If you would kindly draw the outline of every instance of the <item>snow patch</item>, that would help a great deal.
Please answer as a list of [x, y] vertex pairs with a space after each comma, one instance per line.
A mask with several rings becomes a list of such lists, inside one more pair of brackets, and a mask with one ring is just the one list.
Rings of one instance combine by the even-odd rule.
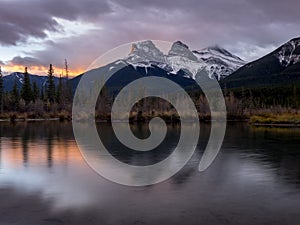
[[291, 41], [290, 41], [284, 45], [283, 45], [281, 49], [276, 55], [279, 61], [282, 66], [287, 67], [291, 64], [295, 64], [299, 62], [300, 62], [300, 54], [296, 54], [295, 51], [298, 48], [300, 48], [300, 40], [296, 41], [297, 40], [293, 40]]

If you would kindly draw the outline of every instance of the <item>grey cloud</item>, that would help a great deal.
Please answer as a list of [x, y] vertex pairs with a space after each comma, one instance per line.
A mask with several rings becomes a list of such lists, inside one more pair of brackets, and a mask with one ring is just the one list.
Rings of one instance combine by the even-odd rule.
[[[300, 1], [290, 0], [283, 1], [275, 0], [267, 0], [263, 1], [259, 0], [188, 0], [184, 1], [180, 0], [154, 0], [150, 1], [130, 0], [116, 0], [114, 1], [131, 11], [130, 15], [137, 18], [143, 20], [144, 16], [140, 17], [142, 15], [146, 15], [152, 12], [158, 19], [161, 19], [160, 23], [164, 23], [167, 25], [179, 27], [182, 33], [186, 32], [185, 36], [189, 39], [196, 39], [197, 37], [207, 35], [210, 40], [227, 44], [229, 42], [243, 41], [248, 42], [249, 39], [253, 44], [264, 45], [276, 42], [277, 44], [288, 39], [293, 35], [298, 35], [300, 16], [299, 11], [300, 5]], [[162, 17], [165, 13], [168, 17]], [[280, 30], [276, 28], [280, 26]], [[281, 31], [286, 30], [286, 32]]]
[[[55, 42], [47, 43], [46, 51], [32, 52], [29, 54], [46, 62], [51, 62], [57, 65], [63, 64], [63, 58], [68, 58], [71, 64], [86, 67], [97, 57], [106, 51], [123, 43], [146, 39], [157, 39], [170, 41], [181, 40], [187, 43], [193, 49], [200, 49], [212, 45], [218, 44], [234, 51], [235, 54], [245, 57], [245, 60], [251, 60], [261, 55], [255, 56], [255, 46], [259, 46], [258, 54], [265, 53], [270, 50], [270, 44], [275, 47], [293, 37], [293, 35], [297, 36], [297, 30], [294, 25], [282, 25], [283, 21], [275, 23], [275, 19], [271, 20], [266, 18], [268, 16], [261, 13], [260, 7], [249, 1], [226, 1], [221, 0], [207, 1], [190, 1], [194, 4], [177, 0], [173, 1], [163, 1], [157, 0], [144, 2], [142, 1], [134, 1], [118, 0], [119, 8], [114, 14], [108, 14], [101, 19], [101, 29], [92, 31], [90, 33], [70, 39], [61, 40], [60, 42]], [[238, 49], [236, 47], [238, 42], [241, 42], [242, 48]], [[284, 26], [290, 32], [281, 32]]]
[[54, 17], [70, 20], [75, 20], [79, 19], [86, 20], [92, 20], [99, 17], [98, 16], [112, 11], [106, 1], [92, 0], [53, 0], [49, 1], [39, 0], [31, 0], [25, 1], [17, 0], [15, 1], [2, 1], [0, 4], [0, 44], [5, 45], [15, 45], [19, 42], [25, 41], [30, 37], [43, 38], [47, 37], [45, 31], [61, 31], [62, 29], [58, 24]]
[[[147, 10], [150, 8], [155, 8], [164, 11], [166, 10], [171, 16], [174, 11], [181, 11], [187, 14], [196, 14], [198, 18], [206, 18], [212, 20], [231, 21], [237, 23], [241, 21], [247, 21], [262, 19], [268, 20], [269, 22], [280, 21], [290, 22], [299, 20], [300, 16], [299, 13], [300, 1], [288, 0], [283, 1], [279, 0], [223, 0], [167, 0], [162, 1], [160, 0], [115, 0], [113, 1], [129, 9]], [[258, 17], [251, 17], [255, 15]]]
[[[49, 1], [39, 0], [32, 0], [24, 1], [18, 0], [13, 3], [0, 2], [0, 30], [4, 29], [9, 32], [0, 32], [0, 44], [14, 44], [19, 41], [25, 41], [28, 36], [45, 38], [45, 30], [58, 31], [62, 29], [52, 17], [57, 17], [69, 20], [82, 20], [91, 22], [102, 28], [98, 30], [92, 30], [80, 36], [61, 39], [57, 41], [48, 41], [43, 44], [45, 50], [32, 52], [28, 50], [28, 56], [39, 60], [42, 65], [47, 65], [51, 63], [58, 66], [62, 66], [64, 58], [68, 58], [71, 66], [87, 67], [94, 59], [106, 51], [123, 43], [146, 39], [157, 39], [170, 41], [181, 40], [186, 43], [193, 49], [198, 49], [217, 44], [224, 46], [238, 55], [245, 56], [252, 54], [246, 60], [251, 60], [270, 50], [273, 46], [276, 47], [292, 38], [300, 35], [300, 16], [298, 12], [300, 7], [300, 1], [290, 0], [283, 1], [275, 0], [185, 0], [110, 0], [109, 2], [97, 0], [53, 0]], [[237, 46], [242, 46], [238, 50]]]
[[23, 57], [17, 56], [15, 57], [11, 60], [8, 62], [8, 64], [13, 65], [20, 65], [25, 67], [38, 66], [46, 66], [46, 64], [44, 64], [39, 60], [37, 58], [31, 57]]

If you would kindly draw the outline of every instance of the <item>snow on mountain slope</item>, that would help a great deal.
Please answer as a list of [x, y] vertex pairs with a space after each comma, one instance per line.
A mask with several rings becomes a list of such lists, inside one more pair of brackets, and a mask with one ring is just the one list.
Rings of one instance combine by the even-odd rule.
[[166, 58], [166, 56], [154, 45], [152, 41], [144, 41], [142, 42], [134, 43], [128, 56], [121, 60], [124, 64], [125, 63], [132, 65], [135, 69], [138, 67], [149, 67], [153, 65], [157, 66], [167, 71], [171, 72], [172, 70], [168, 64]]
[[152, 41], [143, 41], [145, 42], [140, 42], [132, 44], [131, 52], [130, 53], [124, 60], [125, 60], [129, 63], [135, 64], [137, 63], [148, 64], [150, 63], [161, 62], [165, 63], [165, 57], [163, 53], [154, 45]]
[[147, 67], [154, 65], [159, 67], [171, 73], [176, 73], [180, 70], [185, 71], [187, 77], [194, 79], [198, 72], [204, 69], [208, 72], [210, 78], [216, 77], [218, 80], [227, 76], [245, 64], [245, 62], [238, 57], [233, 55], [224, 49], [217, 47], [207, 48], [200, 51], [191, 51], [187, 45], [179, 41], [174, 43], [166, 56], [150, 41], [144, 41], [133, 44], [130, 54], [123, 60], [132, 65], [134, 68], [139, 67]]
[[198, 60], [203, 60], [206, 64], [206, 69], [211, 77], [214, 76], [219, 80], [231, 74], [235, 71], [241, 67], [246, 64], [246, 62], [224, 49], [217, 46], [213, 46], [215, 47], [209, 47], [199, 51], [193, 51], [193, 53], [197, 56]]
[[282, 66], [287, 67], [292, 64], [296, 64], [296, 63], [300, 62], [300, 39], [293, 39], [282, 46], [278, 53], [276, 55], [279, 61]]
[[196, 56], [190, 50], [188, 46], [179, 41], [178, 41], [174, 43], [173, 44], [166, 58], [168, 65], [172, 68], [172, 72], [176, 73], [180, 70], [183, 70], [188, 74], [186, 75], [192, 78], [195, 79], [196, 74], [200, 71], [205, 68], [205, 64], [202, 60], [198, 60]]

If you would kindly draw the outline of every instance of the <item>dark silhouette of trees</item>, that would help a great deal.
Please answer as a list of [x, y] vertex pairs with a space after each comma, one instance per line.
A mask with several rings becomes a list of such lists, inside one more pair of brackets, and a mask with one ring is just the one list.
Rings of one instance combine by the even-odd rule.
[[25, 67], [24, 76], [21, 92], [21, 96], [22, 98], [25, 102], [26, 106], [31, 102], [33, 97], [32, 92], [30, 80], [28, 72], [27, 67]]
[[53, 66], [54, 65], [50, 64], [48, 72], [47, 85], [47, 99], [50, 103], [54, 103], [56, 99], [56, 93], [54, 79], [54, 71]]
[[10, 93], [11, 100], [11, 104], [15, 112], [18, 109], [20, 97], [17, 85], [17, 82], [15, 78], [13, 88]]
[[45, 99], [45, 90], [43, 85], [41, 88], [40, 94], [40, 98], [43, 102]]
[[32, 93], [32, 98], [33, 102], [34, 102], [40, 98], [40, 91], [38, 86], [36, 82], [33, 82]]
[[2, 69], [0, 65], [0, 102], [1, 106], [0, 107], [1, 113], [3, 113], [4, 101], [4, 93], [3, 80]]
[[[22, 85], [19, 81], [19, 73], [13, 74], [16, 77], [12, 88], [7, 90], [6, 81], [6, 77], [2, 76], [2, 69], [0, 66], [0, 111], [2, 117], [7, 117], [13, 115], [18, 118], [62, 118], [62, 120], [71, 118], [71, 114], [73, 95], [71, 83], [68, 81], [69, 77], [69, 64], [65, 58], [64, 67], [59, 79], [54, 76], [54, 68], [52, 64], [49, 65], [46, 83], [42, 85], [42, 80], [34, 79], [29, 75], [26, 66]], [[300, 105], [300, 86], [297, 81], [288, 86], [242, 88], [228, 89], [223, 89], [227, 110], [228, 119], [243, 119], [248, 118], [252, 115], [271, 112], [286, 113], [295, 112], [300, 113], [299, 107]], [[138, 120], [148, 119], [154, 116], [161, 116], [175, 121], [178, 116], [173, 106], [162, 100], [153, 98], [146, 98], [139, 101], [132, 109], [131, 118]], [[112, 103], [114, 102], [114, 92], [108, 87], [104, 85], [99, 97], [95, 108], [96, 112], [96, 118], [110, 120]], [[211, 114], [208, 102], [205, 96], [202, 92], [194, 91], [187, 92], [193, 100], [199, 113], [199, 118], [205, 120], [209, 119]], [[182, 108], [186, 108], [186, 100], [175, 93], [174, 92], [174, 98]], [[87, 94], [94, 95], [93, 91], [87, 89]], [[99, 82], [103, 82], [101, 77], [99, 73]], [[128, 92], [128, 98], [131, 98], [132, 94]], [[142, 87], [139, 91], [143, 92], [145, 91]]]
[[60, 104], [64, 103], [63, 102], [63, 97], [62, 95], [63, 87], [62, 74], [61, 74], [59, 79], [59, 83], [57, 88], [56, 97], [56, 102]]
[[71, 110], [72, 98], [72, 89], [67, 83], [68, 74], [69, 72], [67, 60], [65, 60], [65, 66], [64, 70], [66, 74], [66, 78], [62, 74], [57, 85], [56, 82], [56, 78], [54, 75], [54, 68], [52, 64], [49, 66], [46, 83], [41, 85], [41, 83], [36, 81], [31, 81], [32, 77], [28, 74], [28, 69], [26, 66], [23, 74], [23, 78], [21, 81], [20, 73], [12, 74], [12, 76], [15, 76], [13, 83], [13, 87], [9, 90], [5, 90], [4, 82], [6, 78], [2, 76], [2, 69], [0, 66], [0, 113], [3, 118], [7, 118], [7, 115], [12, 121], [18, 118], [38, 118], [43, 117], [47, 118], [58, 117], [61, 119], [69, 119]]
[[69, 67], [67, 59], [65, 59], [65, 72], [66, 78], [68, 81], [69, 77]]
[[70, 82], [68, 82], [69, 78], [69, 65], [67, 59], [65, 59], [65, 79], [63, 84], [62, 93], [64, 101], [64, 104], [70, 104], [72, 100], [72, 88], [70, 84]]

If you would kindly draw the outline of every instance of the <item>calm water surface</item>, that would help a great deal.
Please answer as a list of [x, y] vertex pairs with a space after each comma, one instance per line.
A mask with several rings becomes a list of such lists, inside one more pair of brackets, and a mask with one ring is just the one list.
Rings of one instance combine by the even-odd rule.
[[[102, 225], [107, 224], [206, 224], [210, 225], [221, 224], [300, 224], [300, 128], [257, 128], [249, 127], [245, 124], [229, 124], [222, 149], [214, 163], [206, 172], [198, 173], [197, 168], [210, 132], [209, 125], [201, 125], [201, 135], [197, 149], [193, 157], [185, 167], [175, 176], [160, 184], [146, 187], [128, 187], [112, 183], [97, 175], [84, 161], [76, 145], [70, 123], [46, 122], [18, 123], [14, 125], [3, 122], [0, 126], [0, 225], [13, 224], [98, 224]], [[167, 157], [177, 143], [181, 128], [177, 125], [169, 126], [167, 138], [157, 150], [146, 153], [137, 153], [124, 150], [120, 144], [114, 137], [111, 127], [106, 124], [99, 124], [99, 128], [103, 131], [102, 139], [113, 155], [120, 160], [131, 164], [144, 165], [159, 161]], [[149, 134], [146, 126], [136, 125], [131, 128], [138, 137], [145, 138]]]

